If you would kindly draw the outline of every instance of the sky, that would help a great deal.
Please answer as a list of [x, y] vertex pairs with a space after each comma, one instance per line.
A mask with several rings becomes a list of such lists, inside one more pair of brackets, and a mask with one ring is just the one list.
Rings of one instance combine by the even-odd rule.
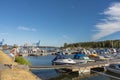
[[96, 41], [109, 40], [120, 39], [120, 0], [0, 0], [0, 40], [4, 39], [4, 44], [7, 44], [11, 45], [15, 44], [22, 45], [25, 43], [35, 43], [39, 41], [40, 41], [40, 46], [63, 46], [65, 42], [66, 43], [74, 43], [81, 42]]

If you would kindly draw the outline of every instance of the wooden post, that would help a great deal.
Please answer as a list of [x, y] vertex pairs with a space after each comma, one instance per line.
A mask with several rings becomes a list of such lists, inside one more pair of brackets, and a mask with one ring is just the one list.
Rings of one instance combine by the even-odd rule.
[[91, 70], [90, 68], [86, 68], [84, 69], [79, 69], [78, 73], [80, 74], [78, 75], [83, 74], [90, 74]]

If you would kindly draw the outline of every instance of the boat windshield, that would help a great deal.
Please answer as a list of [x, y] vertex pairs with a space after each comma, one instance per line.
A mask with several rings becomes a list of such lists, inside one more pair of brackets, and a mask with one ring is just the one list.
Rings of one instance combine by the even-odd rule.
[[84, 57], [85, 60], [89, 60], [89, 57]]
[[74, 55], [74, 59], [83, 59], [84, 56], [85, 58], [85, 54], [79, 53]]
[[120, 68], [120, 64], [116, 65]]

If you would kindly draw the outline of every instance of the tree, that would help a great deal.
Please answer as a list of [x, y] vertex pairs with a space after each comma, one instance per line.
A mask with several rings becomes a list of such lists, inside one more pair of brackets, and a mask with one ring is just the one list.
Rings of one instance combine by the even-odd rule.
[[64, 48], [68, 47], [67, 46], [67, 43], [64, 43]]

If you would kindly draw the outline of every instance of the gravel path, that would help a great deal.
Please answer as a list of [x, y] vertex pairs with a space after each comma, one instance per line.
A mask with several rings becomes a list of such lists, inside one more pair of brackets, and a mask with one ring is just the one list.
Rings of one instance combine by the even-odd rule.
[[6, 69], [11, 69], [11, 66], [9, 65], [0, 64], [0, 80], [1, 80], [1, 72]]
[[0, 64], [0, 70], [9, 69], [12, 67], [9, 65], [4, 64]]

